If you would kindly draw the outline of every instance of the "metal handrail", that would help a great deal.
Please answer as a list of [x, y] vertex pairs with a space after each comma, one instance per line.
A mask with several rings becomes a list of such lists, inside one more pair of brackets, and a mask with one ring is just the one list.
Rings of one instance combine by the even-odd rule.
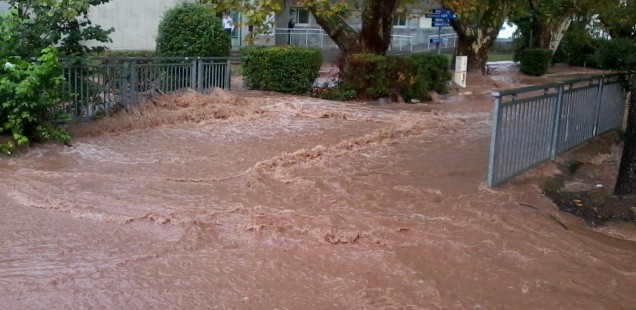
[[625, 75], [622, 73], [611, 73], [613, 74], [601, 75], [596, 75], [585, 77], [572, 79], [560, 82], [531, 86], [512, 89], [500, 91], [495, 91], [491, 93], [493, 97], [498, 97], [502, 98], [508, 96], [512, 96], [531, 92], [560, 87], [565, 85], [569, 85], [593, 80], [597, 80], [613, 78], [619, 77]]

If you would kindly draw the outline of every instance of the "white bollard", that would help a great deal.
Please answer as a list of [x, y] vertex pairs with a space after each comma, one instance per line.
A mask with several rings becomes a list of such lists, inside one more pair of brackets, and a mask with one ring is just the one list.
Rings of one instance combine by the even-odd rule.
[[467, 60], [467, 56], [457, 56], [456, 58], [455, 65], [454, 82], [461, 87], [466, 87], [466, 82]]

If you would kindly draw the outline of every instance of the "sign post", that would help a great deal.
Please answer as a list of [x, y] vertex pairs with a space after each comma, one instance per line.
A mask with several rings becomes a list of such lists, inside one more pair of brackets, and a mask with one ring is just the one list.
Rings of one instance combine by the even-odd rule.
[[431, 38], [429, 43], [435, 43], [436, 45], [437, 54], [441, 54], [441, 47], [440, 43], [447, 41], [441, 37], [441, 29], [444, 27], [450, 27], [450, 21], [451, 21], [457, 18], [457, 14], [456, 14], [449, 10], [441, 9], [433, 9], [430, 13], [426, 13], [425, 16], [432, 19], [432, 27], [438, 27], [438, 34], [436, 39]]

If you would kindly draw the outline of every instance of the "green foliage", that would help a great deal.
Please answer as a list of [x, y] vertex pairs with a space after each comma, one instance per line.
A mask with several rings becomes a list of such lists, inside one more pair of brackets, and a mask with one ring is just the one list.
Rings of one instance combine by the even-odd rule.
[[[275, 26], [274, 21], [274, 16], [273, 12], [280, 14], [283, 8], [281, 4], [285, 3], [278, 0], [261, 0], [257, 1], [249, 0], [200, 0], [200, 3], [204, 4], [219, 15], [223, 12], [238, 12], [249, 22], [252, 27], [252, 32], [248, 33], [245, 39], [248, 43], [252, 44], [257, 36], [261, 34], [269, 34]], [[301, 5], [297, 1], [294, 5]]]
[[536, 49], [525, 49], [520, 53], [519, 57], [520, 63], [521, 61], [520, 71], [525, 74], [533, 76], [541, 76], [547, 73], [550, 62], [552, 56], [552, 52], [548, 50]]
[[157, 56], [166, 56], [187, 57], [191, 56], [208, 57], [228, 57], [231, 46], [230, 39], [227, 33], [223, 30], [220, 19], [210, 10], [203, 5], [191, 3], [183, 3], [166, 11], [159, 25], [157, 40]]
[[596, 67], [597, 65], [591, 57], [594, 53], [598, 44], [598, 40], [594, 38], [586, 28], [587, 24], [579, 22], [573, 22], [564, 37], [559, 47], [554, 56], [553, 62], [565, 62], [572, 66]]
[[339, 84], [332, 87], [326, 85], [322, 87], [317, 87], [313, 88], [312, 93], [312, 97], [320, 98], [328, 100], [341, 101], [346, 101], [351, 100], [356, 98], [356, 92], [343, 86]]
[[370, 54], [354, 54], [347, 59], [341, 75], [343, 83], [346, 88], [354, 90], [357, 98], [364, 99], [375, 99], [388, 96], [390, 92], [389, 78], [387, 74], [387, 69], [388, 65], [386, 56]]
[[636, 37], [636, 29], [634, 26], [634, 22], [636, 19], [636, 2], [634, 1], [604, 0], [600, 12], [599, 19], [603, 22], [604, 30], [608, 32], [612, 38], [631, 37]]
[[417, 67], [417, 72], [418, 76], [422, 76], [430, 82], [430, 88], [440, 94], [448, 93], [447, 81], [451, 80], [451, 74], [449, 71], [450, 64], [448, 58], [441, 55], [431, 54], [419, 54], [411, 56]]
[[426, 95], [431, 88], [430, 85], [430, 80], [419, 78], [417, 64], [413, 57], [389, 56], [385, 58], [387, 62], [386, 75], [389, 83], [390, 93], [391, 95], [400, 94], [406, 102], [411, 102], [412, 99], [425, 99]]
[[0, 145], [0, 149], [9, 153], [14, 146], [26, 145], [33, 139], [48, 139], [65, 141], [70, 138], [67, 132], [54, 122], [66, 119], [65, 115], [60, 115], [52, 111], [61, 101], [61, 97], [59, 85], [63, 80], [56, 50], [52, 48], [45, 48], [37, 63], [33, 63], [18, 57], [13, 56], [9, 57], [0, 55], [0, 103], [0, 135], [11, 135], [11, 141]]
[[395, 95], [401, 95], [406, 102], [411, 102], [412, 99], [425, 100], [430, 100], [428, 93], [433, 90], [439, 93], [448, 93], [447, 82], [450, 78], [448, 58], [444, 55], [422, 54], [405, 57], [401, 56], [383, 56], [368, 54], [355, 54], [348, 58], [342, 72], [343, 85], [347, 88], [355, 91], [358, 99], [375, 99]]
[[105, 50], [102, 46], [90, 47], [82, 45], [84, 41], [110, 42], [108, 35], [115, 29], [104, 30], [100, 26], [92, 24], [88, 17], [88, 12], [91, 7], [109, 2], [109, 0], [11, 0], [7, 2], [14, 8], [0, 18], [0, 35], [3, 42], [3, 47], [8, 54], [23, 57], [33, 57], [35, 53], [51, 46], [57, 46], [61, 55], [68, 56], [82, 55], [88, 52]]
[[623, 71], [628, 70], [634, 70], [636, 67], [636, 54], [633, 52], [636, 51], [636, 40], [632, 38], [618, 38], [610, 40], [604, 40], [599, 42], [600, 44], [591, 58], [603, 69], [607, 69]]
[[245, 85], [249, 89], [267, 90], [272, 91], [294, 94], [305, 94], [311, 90], [322, 64], [322, 56], [319, 50], [310, 48], [292, 46], [268, 47], [270, 48], [250, 46], [242, 50], [242, 61], [244, 72]]

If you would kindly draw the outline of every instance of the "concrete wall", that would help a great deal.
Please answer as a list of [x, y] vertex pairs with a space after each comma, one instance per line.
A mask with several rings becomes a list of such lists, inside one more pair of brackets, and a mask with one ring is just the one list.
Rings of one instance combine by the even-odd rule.
[[[169, 8], [183, 1], [179, 0], [112, 0], [105, 4], [94, 7], [89, 11], [89, 17], [94, 24], [102, 26], [105, 30], [114, 27], [115, 31], [110, 36], [113, 42], [105, 45], [113, 50], [154, 50], [156, 45], [155, 42], [159, 23], [164, 12]], [[97, 44], [93, 42], [87, 42], [88, 45]]]

